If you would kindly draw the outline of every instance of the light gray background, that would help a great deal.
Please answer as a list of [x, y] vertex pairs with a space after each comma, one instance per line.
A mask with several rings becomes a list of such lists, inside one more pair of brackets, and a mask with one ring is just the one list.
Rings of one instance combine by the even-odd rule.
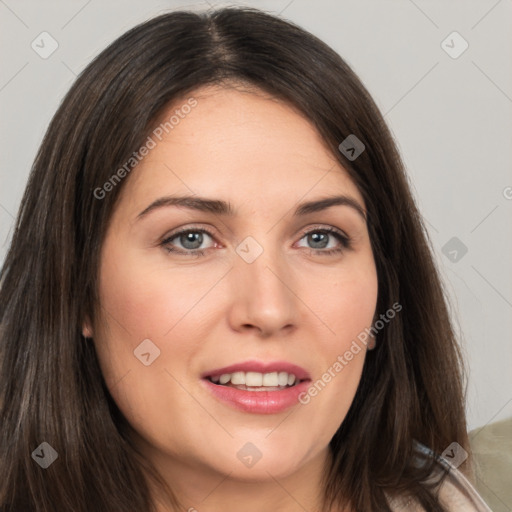
[[[453, 302], [453, 314], [459, 323], [470, 368], [468, 412], [469, 429], [512, 416], [512, 257], [511, 217], [512, 209], [512, 1], [342, 0], [297, 0], [253, 1], [242, 3], [266, 9], [300, 24], [334, 47], [362, 79], [380, 107], [395, 136], [410, 175], [413, 190], [426, 221], [441, 270]], [[200, 9], [227, 4], [214, 1], [198, 2], [115, 0], [46, 1], [38, 0], [0, 0], [0, 35], [2, 62], [0, 73], [0, 104], [2, 119], [0, 130], [0, 265], [4, 259], [12, 232], [12, 227], [35, 153], [53, 113], [78, 73], [111, 41], [139, 22], [166, 11], [179, 8]], [[455, 30], [470, 44], [467, 50], [455, 60], [446, 53], [440, 43]], [[58, 48], [47, 60], [40, 57], [30, 45], [45, 30], [58, 42]], [[442, 248], [454, 236], [469, 249], [457, 262], [451, 248]], [[460, 49], [459, 42], [448, 39], [448, 44]]]

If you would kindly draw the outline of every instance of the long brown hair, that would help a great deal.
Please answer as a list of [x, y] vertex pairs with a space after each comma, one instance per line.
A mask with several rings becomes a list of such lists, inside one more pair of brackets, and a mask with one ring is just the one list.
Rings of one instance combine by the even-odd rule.
[[[465, 419], [463, 361], [450, 321], [446, 296], [433, 260], [428, 236], [412, 196], [400, 156], [382, 116], [363, 84], [340, 56], [320, 40], [295, 25], [255, 9], [229, 8], [206, 13], [172, 12], [154, 18], [128, 31], [97, 56], [77, 79], [54, 116], [35, 159], [19, 211], [13, 239], [0, 275], [1, 366], [0, 373], [0, 503], [5, 511], [48, 510], [143, 512], [154, 509], [146, 476], [152, 469], [130, 443], [127, 426], [105, 386], [92, 343], [86, 342], [80, 333], [84, 317], [93, 318], [98, 306], [98, 275], [100, 247], [115, 203], [129, 175], [99, 200], [96, 193], [144, 142], [167, 105], [206, 84], [245, 83], [286, 101], [308, 118], [361, 191], [367, 208], [369, 233], [377, 267], [379, 286], [377, 311], [383, 313], [397, 302], [403, 307], [399, 315], [377, 334], [377, 347], [366, 355], [361, 382], [348, 414], [331, 441], [332, 464], [325, 472], [325, 506], [348, 504], [359, 512], [391, 510], [384, 496], [407, 494], [417, 498], [428, 511], [441, 511], [435, 491], [425, 483], [433, 468], [433, 459], [413, 464], [416, 440], [439, 454], [455, 440], [469, 453]], [[30, 457], [33, 451], [45, 441], [58, 453], [59, 461], [43, 471]], [[348, 159], [337, 147], [352, 133], [366, 145], [358, 159]]]

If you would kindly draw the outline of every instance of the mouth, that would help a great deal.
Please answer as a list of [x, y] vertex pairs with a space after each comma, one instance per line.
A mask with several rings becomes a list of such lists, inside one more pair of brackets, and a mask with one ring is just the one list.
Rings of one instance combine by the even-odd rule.
[[297, 378], [295, 374], [283, 371], [263, 373], [250, 371], [250, 372], [237, 371], [232, 373], [224, 373], [219, 375], [206, 377], [208, 380], [214, 384], [220, 385], [242, 390], [259, 392], [260, 391], [277, 391], [289, 388], [298, 385], [302, 380]]
[[264, 363], [256, 361], [251, 361], [205, 372], [202, 376], [202, 380], [211, 393], [221, 402], [244, 412], [267, 414], [278, 413], [298, 403], [298, 397], [300, 393], [306, 390], [311, 379], [307, 371], [298, 366], [286, 362]]

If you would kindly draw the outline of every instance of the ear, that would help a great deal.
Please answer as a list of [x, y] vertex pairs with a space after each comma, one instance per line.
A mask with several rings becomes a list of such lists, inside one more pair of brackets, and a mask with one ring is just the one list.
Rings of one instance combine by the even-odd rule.
[[86, 338], [91, 338], [93, 337], [93, 333], [90, 321], [88, 317], [87, 316], [82, 326], [82, 335]]

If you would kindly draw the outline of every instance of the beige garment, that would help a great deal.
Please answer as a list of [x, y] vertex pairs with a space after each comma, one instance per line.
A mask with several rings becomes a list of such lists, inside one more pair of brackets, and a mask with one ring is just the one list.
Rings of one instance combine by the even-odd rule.
[[512, 512], [512, 417], [477, 428], [469, 433], [469, 439], [473, 454], [475, 469], [475, 486], [494, 512]]
[[[440, 501], [447, 511], [452, 512], [492, 512], [473, 486], [461, 472], [452, 465], [445, 458], [440, 458], [439, 463], [439, 470], [445, 469], [449, 469], [448, 475], [444, 479], [439, 492]], [[390, 504], [393, 512], [425, 512], [425, 510], [421, 505], [409, 498], [403, 496], [403, 498], [391, 500]], [[425, 453], [432, 455], [432, 451], [417, 442], [417, 446]]]
[[441, 501], [447, 510], [455, 512], [473, 511], [478, 512], [491, 512], [491, 510], [484, 501], [473, 486], [461, 472], [454, 468], [450, 472], [443, 486], [441, 487], [440, 494]]

